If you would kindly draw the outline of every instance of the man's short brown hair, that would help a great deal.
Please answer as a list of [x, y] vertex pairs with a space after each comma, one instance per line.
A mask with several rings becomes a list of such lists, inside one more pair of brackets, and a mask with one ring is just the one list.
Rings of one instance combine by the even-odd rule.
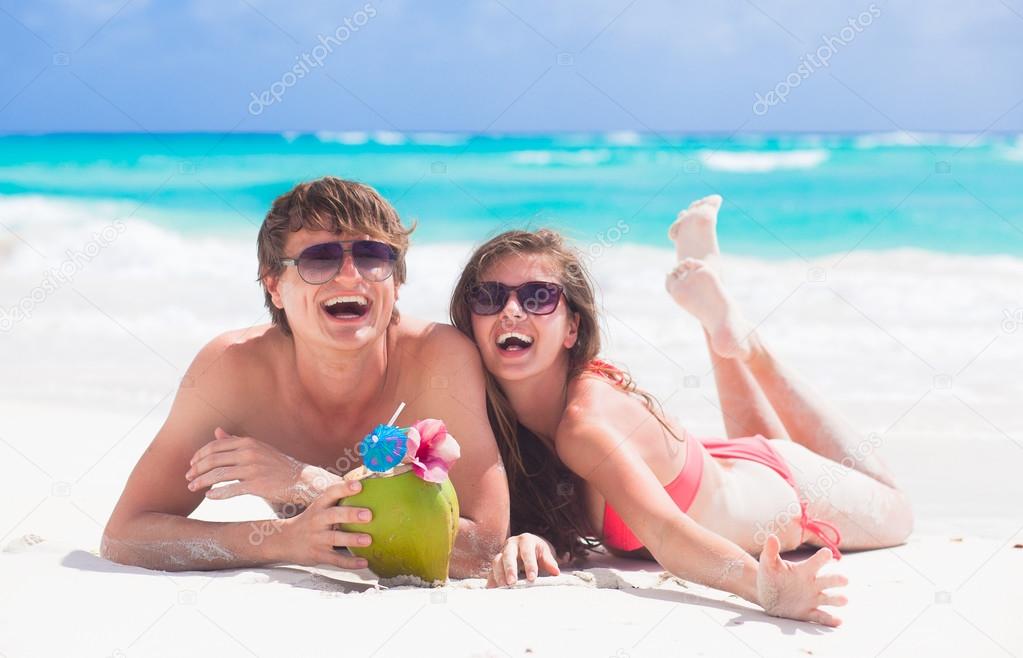
[[[405, 228], [395, 209], [373, 188], [360, 183], [328, 176], [316, 180], [299, 184], [275, 200], [263, 221], [258, 234], [259, 277], [264, 289], [265, 303], [273, 323], [287, 335], [291, 335], [291, 329], [284, 311], [275, 306], [264, 280], [266, 276], [280, 276], [284, 268], [281, 260], [289, 256], [283, 252], [288, 233], [302, 229], [330, 231], [335, 234], [363, 235], [388, 243], [396, 249], [398, 257], [394, 267], [393, 277], [396, 286], [403, 284], [406, 276], [405, 256], [409, 245], [409, 237], [415, 227]], [[397, 308], [392, 316], [397, 319]]]

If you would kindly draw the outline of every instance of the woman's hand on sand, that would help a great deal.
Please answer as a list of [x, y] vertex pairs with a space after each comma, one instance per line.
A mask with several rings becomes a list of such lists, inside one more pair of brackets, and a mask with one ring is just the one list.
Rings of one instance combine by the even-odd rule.
[[830, 549], [822, 548], [808, 559], [798, 562], [790, 562], [779, 557], [780, 543], [776, 535], [769, 535], [760, 556], [757, 583], [759, 603], [768, 614], [779, 617], [816, 622], [826, 626], [836, 627], [842, 623], [840, 619], [822, 610], [819, 606], [845, 606], [848, 598], [840, 594], [829, 594], [824, 590], [846, 586], [849, 580], [841, 574], [819, 574], [820, 569], [833, 559]]
[[232, 435], [217, 427], [214, 433], [215, 439], [199, 449], [192, 457], [189, 469], [185, 475], [189, 490], [198, 491], [226, 481], [232, 483], [206, 491], [206, 498], [220, 500], [243, 494], [251, 494], [261, 497], [271, 504], [307, 506], [322, 491], [340, 478], [330, 476], [328, 472], [298, 461], [267, 444], [252, 438]]
[[364, 533], [337, 530], [337, 524], [360, 524], [369, 522], [372, 518], [372, 512], [366, 508], [338, 505], [338, 501], [361, 491], [363, 485], [358, 481], [345, 481], [329, 487], [301, 513], [294, 517], [277, 522], [281, 531], [274, 536], [273, 560], [281, 562], [286, 562], [308, 566], [329, 565], [344, 569], [358, 569], [367, 567], [366, 559], [339, 552], [334, 549], [355, 546], [362, 547], [372, 544], [371, 536]]
[[487, 585], [489, 587], [511, 586], [516, 583], [519, 570], [520, 561], [528, 582], [532, 582], [536, 580], [540, 566], [550, 575], [560, 575], [560, 570], [552, 546], [541, 537], [528, 533], [524, 533], [509, 538], [506, 542], [503, 550], [494, 557]]

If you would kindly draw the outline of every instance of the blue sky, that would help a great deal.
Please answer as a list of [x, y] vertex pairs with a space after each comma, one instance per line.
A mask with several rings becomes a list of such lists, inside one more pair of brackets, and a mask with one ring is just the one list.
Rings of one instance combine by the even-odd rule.
[[[98, 0], [0, 1], [0, 132], [102, 131], [279, 131], [354, 130], [553, 131], [557, 130], [758, 131], [1023, 130], [1023, 0], [823, 3], [731, 0], [713, 3], [660, 0], [470, 0], [466, 2], [205, 0]], [[754, 100], [781, 86], [787, 97], [754, 110]], [[832, 49], [827, 67], [807, 62], [822, 46]], [[273, 89], [279, 93], [271, 105], [253, 101]], [[302, 77], [287, 75], [295, 65], [306, 68]], [[319, 37], [337, 39], [325, 53]]]

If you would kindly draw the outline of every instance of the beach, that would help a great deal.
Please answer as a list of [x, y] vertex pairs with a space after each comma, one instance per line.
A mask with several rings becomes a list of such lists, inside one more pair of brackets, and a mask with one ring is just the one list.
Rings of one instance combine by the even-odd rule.
[[[816, 140], [826, 156], [790, 154], [808, 150], [805, 141], [755, 156], [693, 155], [720, 184], [746, 174], [743, 194], [756, 198], [756, 176], [802, 176], [817, 214], [796, 227], [787, 219], [805, 213], [792, 201], [767, 221], [754, 206], [726, 201], [721, 220], [725, 285], [767, 342], [878, 444], [917, 512], [915, 532], [904, 547], [850, 554], [827, 568], [851, 577], [838, 630], [768, 617], [735, 597], [662, 575], [656, 564], [598, 558], [512, 590], [483, 590], [481, 581], [456, 581], [434, 590], [379, 583], [370, 574], [292, 567], [170, 574], [117, 565], [97, 557], [101, 531], [131, 469], [166, 417], [181, 379], [194, 354], [215, 335], [268, 320], [256, 275], [254, 225], [269, 191], [251, 192], [262, 184], [282, 193], [280, 181], [209, 182], [220, 197], [197, 209], [188, 198], [208, 170], [180, 171], [176, 160], [153, 167], [174, 172], [177, 197], [154, 192], [164, 179], [130, 162], [137, 178], [122, 181], [96, 163], [73, 167], [58, 191], [41, 188], [47, 169], [0, 170], [0, 331], [0, 496], [0, 656], [302, 655], [657, 656], [679, 653], [724, 656], [1023, 655], [1023, 505], [1023, 422], [1019, 365], [1023, 360], [1023, 262], [1016, 193], [994, 198], [963, 179], [997, 210], [938, 220], [932, 236], [921, 222], [945, 198], [935, 189], [889, 213], [866, 211], [844, 196], [836, 215], [822, 205], [846, 146]], [[706, 349], [698, 324], [673, 305], [662, 286], [674, 256], [663, 236], [673, 214], [609, 212], [583, 223], [587, 208], [538, 209], [520, 192], [478, 189], [456, 177], [480, 203], [452, 191], [452, 208], [475, 207], [432, 231], [428, 212], [409, 255], [409, 279], [398, 302], [401, 313], [443, 322], [452, 286], [475, 241], [503, 226], [561, 220], [571, 227], [597, 282], [605, 315], [605, 356], [628, 370], [696, 435], [722, 436], [723, 426]], [[601, 150], [567, 145], [516, 150], [516, 167], [583, 180], [589, 167], [609, 167], [634, 138], [618, 134]], [[194, 515], [207, 520], [259, 520], [271, 515], [261, 500], [246, 497], [203, 504]], [[417, 156], [421, 169], [380, 174], [400, 207], [417, 193], [399, 193], [449, 154]], [[1003, 181], [1019, 175], [1010, 146], [990, 145]], [[355, 163], [368, 168], [384, 146], [367, 137]], [[117, 188], [87, 198], [80, 192], [93, 175]], [[585, 200], [587, 194], [562, 177], [559, 198]], [[680, 209], [692, 199], [676, 193], [655, 203]], [[232, 163], [233, 179], [258, 178], [260, 167], [247, 170]], [[913, 148], [907, 145], [866, 142], [858, 150]], [[642, 198], [617, 201], [641, 211]], [[685, 176], [686, 155], [673, 165]], [[461, 142], [429, 148], [459, 149]]]
[[[1023, 2], [856, 3], [483, 0], [418, 4], [407, 0], [187, 2], [139, 0], [11, 0], [0, 6], [0, 588], [0, 658], [202, 656], [607, 657], [1023, 657], [1023, 39]], [[453, 429], [464, 453], [451, 481], [461, 496], [461, 547], [479, 545], [504, 509], [499, 468], [477, 443], [466, 361], [446, 324], [453, 289], [473, 249], [507, 230], [545, 228], [562, 233], [594, 276], [600, 352], [575, 350], [622, 370], [697, 444], [727, 437], [707, 336], [727, 355], [736, 327], [756, 331], [749, 367], [721, 371], [731, 434], [788, 434], [824, 453], [838, 436], [864, 472], [843, 469], [780, 441], [743, 443], [784, 460], [708, 457], [702, 471], [632, 417], [622, 399], [582, 393], [558, 419], [558, 323], [591, 304], [567, 279], [550, 314], [501, 328], [502, 316], [472, 317], [485, 356], [516, 414], [597, 490], [585, 492], [590, 516], [617, 509], [667, 566], [594, 550], [554, 575], [495, 589], [476, 577], [425, 585], [407, 576], [380, 580], [372, 571], [242, 561], [249, 553], [324, 560], [328, 520], [310, 513], [280, 527], [266, 501], [251, 495], [201, 502], [190, 518], [232, 524], [208, 536], [142, 541], [120, 514], [112, 527], [119, 548], [155, 547], [157, 565], [249, 564], [233, 570], [164, 572], [104, 559], [103, 531], [137, 463], [146, 458], [123, 507], [184, 513], [187, 508], [137, 504], [139, 485], [158, 497], [197, 500], [209, 478], [241, 477], [248, 490], [305, 499], [317, 486], [302, 460], [339, 471], [365, 467], [330, 447], [359, 440], [436, 476], [454, 456], [454, 442], [424, 429], [412, 456], [374, 423], [437, 416]], [[820, 569], [825, 579], [779, 590], [761, 570], [756, 595], [768, 609], [806, 617], [784, 598], [848, 578], [848, 585], [820, 594], [831, 627], [769, 616], [755, 604], [685, 578], [729, 578], [737, 563], [725, 537], [752, 551], [777, 527], [786, 548], [795, 545], [797, 502], [803, 502], [803, 533], [836, 530], [842, 556]], [[289, 270], [279, 291], [298, 330], [297, 311], [366, 346], [387, 315], [425, 328], [422, 346], [381, 350], [386, 363], [315, 344], [292, 360], [276, 332], [250, 355], [224, 345], [270, 322], [258, 260]], [[152, 440], [227, 421], [194, 474], [149, 468], [174, 450]], [[542, 269], [516, 273], [486, 260], [480, 272], [528, 313], [547, 311]], [[282, 207], [295, 230], [314, 214], [373, 214], [354, 236], [277, 240]], [[329, 240], [401, 242], [389, 210], [410, 230], [410, 250], [397, 266], [380, 244], [345, 246], [367, 289], [330, 273]], [[733, 413], [738, 375], [757, 380], [787, 428]], [[370, 550], [390, 545], [389, 526], [418, 531], [428, 512], [392, 516], [374, 502]], [[555, 519], [579, 488], [556, 469], [540, 473]], [[615, 433], [636, 446], [613, 459], [589, 454]], [[279, 450], [236, 449], [224, 433], [247, 434]], [[689, 540], [658, 547], [669, 513]], [[666, 234], [683, 210], [719, 194], [682, 222], [677, 249]], [[586, 321], [565, 339], [584, 349], [593, 335]], [[896, 487], [903, 498], [862, 479], [867, 472]], [[805, 545], [781, 556], [794, 562], [816, 555]], [[716, 206], [716, 257], [705, 212]], [[703, 532], [669, 506], [650, 475]], [[262, 543], [283, 526], [284, 550]], [[679, 257], [705, 255], [709, 272]], [[278, 476], [285, 467], [303, 476], [295, 485]], [[504, 445], [506, 461], [523, 462], [521, 451]]]

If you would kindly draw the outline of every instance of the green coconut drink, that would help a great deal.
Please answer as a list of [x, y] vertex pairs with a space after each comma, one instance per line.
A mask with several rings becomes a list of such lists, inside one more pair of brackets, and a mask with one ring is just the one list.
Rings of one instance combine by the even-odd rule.
[[350, 547], [352, 553], [367, 560], [372, 571], [383, 578], [405, 575], [414, 576], [429, 584], [446, 581], [451, 554], [458, 530], [459, 510], [457, 496], [449, 479], [437, 483], [424, 481], [409, 468], [399, 475], [371, 475], [361, 480], [363, 488], [360, 493], [341, 500], [340, 504], [369, 508], [373, 513], [373, 519], [368, 523], [340, 525], [343, 531], [367, 533], [372, 537], [372, 545], [365, 547]]
[[359, 479], [362, 484], [362, 492], [340, 500], [338, 504], [368, 508], [374, 515], [369, 523], [339, 524], [339, 530], [369, 534], [372, 538], [371, 546], [349, 548], [352, 553], [366, 559], [371, 570], [380, 577], [412, 576], [429, 585], [446, 582], [451, 555], [458, 531], [459, 507], [456, 492], [447, 475], [448, 468], [460, 455], [458, 444], [439, 420], [425, 419], [408, 428], [398, 428], [391, 424], [377, 426], [359, 445], [364, 464], [345, 475], [345, 479]]

